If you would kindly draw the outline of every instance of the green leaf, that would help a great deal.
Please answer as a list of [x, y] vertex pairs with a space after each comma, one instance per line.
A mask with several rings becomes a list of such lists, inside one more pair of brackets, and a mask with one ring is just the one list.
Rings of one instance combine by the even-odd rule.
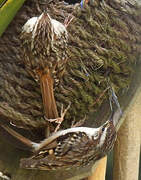
[[7, 0], [0, 0], [0, 8], [4, 5]]
[[4, 1], [6, 0], [0, 0], [0, 6], [3, 6], [0, 9], [0, 37], [5, 30], [9, 24], [13, 19], [17, 12], [23, 4], [25, 0], [10, 0]]

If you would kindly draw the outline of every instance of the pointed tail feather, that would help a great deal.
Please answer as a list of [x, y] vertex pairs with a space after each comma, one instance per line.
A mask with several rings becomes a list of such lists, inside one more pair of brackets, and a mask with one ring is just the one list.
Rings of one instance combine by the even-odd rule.
[[30, 140], [26, 138], [11, 128], [5, 124], [0, 124], [1, 131], [2, 130], [3, 130], [5, 135], [8, 135], [9, 140], [12, 142], [16, 143], [17, 147], [23, 149], [29, 150], [30, 151], [34, 151], [33, 142]]
[[44, 107], [45, 116], [49, 119], [57, 118], [58, 117], [58, 113], [56, 104], [53, 90], [53, 80], [50, 74], [50, 73], [42, 75], [41, 75], [40, 79], [40, 83], [42, 94], [43, 103]]

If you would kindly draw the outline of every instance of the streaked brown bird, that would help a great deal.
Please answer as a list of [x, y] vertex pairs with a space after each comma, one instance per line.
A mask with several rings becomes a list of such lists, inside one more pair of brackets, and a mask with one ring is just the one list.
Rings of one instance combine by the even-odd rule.
[[[30, 169], [50, 170], [65, 169], [69, 169], [73, 167], [82, 167], [95, 162], [107, 154], [113, 147], [117, 136], [116, 127], [120, 118], [122, 114], [117, 98], [112, 90], [112, 97], [110, 101], [115, 103], [118, 108], [115, 113], [112, 107], [112, 113], [108, 120], [103, 125], [98, 128], [79, 127], [71, 128], [53, 133], [51, 136], [40, 143], [36, 143], [29, 140], [25, 138], [20, 135], [14, 133], [14, 135], [19, 139], [26, 145], [31, 148], [34, 153], [32, 157], [21, 160], [20, 167]], [[12, 135], [13, 132], [6, 127], [2, 127]]]
[[113, 148], [115, 140], [116, 140], [116, 132], [114, 127], [112, 121], [107, 121], [105, 124], [98, 128], [94, 128], [80, 127], [72, 128], [61, 131], [58, 132], [42, 142], [41, 144], [34, 144], [33, 142], [34, 149], [35, 147], [36, 153], [30, 158], [22, 159], [20, 165], [23, 168], [31, 169], [50, 170], [65, 169], [69, 169], [73, 167], [81, 167], [91, 164], [89, 163], [93, 163], [98, 160], [104, 156]]
[[39, 17], [33, 17], [27, 21], [23, 27], [22, 32], [20, 36], [22, 46], [21, 49], [23, 52], [23, 61], [28, 72], [32, 75], [35, 80], [39, 80], [40, 82], [41, 89], [44, 108], [46, 118], [49, 119], [53, 119], [58, 118], [58, 113], [54, 96], [54, 85], [58, 84], [61, 76], [62, 76], [65, 68], [66, 63], [68, 59], [67, 51], [68, 35], [66, 28], [66, 26], [56, 20], [51, 18], [50, 16], [47, 12], [43, 12]]
[[71, 128], [54, 133], [40, 143], [36, 143], [24, 137], [8, 127], [7, 125], [0, 125], [5, 131], [19, 141], [26, 147], [33, 152], [33, 156], [29, 158], [22, 159], [20, 165], [23, 168], [31, 169], [50, 170], [65, 169], [69, 169], [75, 167], [79, 168], [95, 162], [107, 154], [113, 147], [116, 139], [117, 133], [117, 126], [122, 113], [118, 100], [113, 90], [111, 88], [111, 93], [112, 95], [110, 99], [110, 105], [112, 105], [112, 102], [116, 104], [117, 110], [111, 106], [112, 113], [106, 122], [98, 128], [79, 127]]

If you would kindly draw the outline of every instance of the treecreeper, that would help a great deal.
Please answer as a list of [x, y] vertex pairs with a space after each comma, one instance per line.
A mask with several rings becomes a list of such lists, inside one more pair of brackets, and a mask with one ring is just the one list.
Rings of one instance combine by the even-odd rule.
[[[31, 157], [21, 159], [20, 164], [20, 168], [47, 170], [69, 169], [73, 167], [83, 167], [95, 162], [107, 154], [113, 147], [116, 140], [117, 129], [116, 128], [122, 114], [122, 112], [117, 98], [118, 92], [125, 92], [130, 85], [133, 69], [133, 64], [137, 63], [137, 58], [140, 54], [141, 44], [141, 24], [139, 20], [141, 17], [140, 8], [130, 4], [130, 2], [125, 4], [115, 0], [96, 1], [90, 0], [82, 1], [75, 4], [57, 0], [40, 2], [36, 3], [32, 0], [31, 7], [25, 5], [22, 16], [16, 17], [23, 20], [18, 23], [20, 29], [16, 35], [17, 49], [14, 46], [13, 40], [14, 57], [18, 61], [13, 61], [13, 56], [6, 56], [6, 52], [12, 52], [10, 44], [7, 50], [3, 49], [4, 55], [1, 61], [0, 68], [0, 72], [2, 79], [0, 86], [4, 81], [4, 85], [0, 94], [0, 113], [7, 121], [3, 124], [1, 121], [0, 125], [3, 129], [22, 143], [33, 153]], [[90, 126], [94, 123], [95, 126], [90, 127], [80, 126], [82, 119], [89, 123], [89, 117], [90, 113], [97, 112], [106, 98], [110, 96], [111, 115], [105, 120], [98, 120], [94, 118]], [[47, 137], [43, 134], [44, 140], [38, 143], [25, 137], [11, 128], [13, 126], [18, 128], [19, 132], [21, 128], [30, 130], [45, 130], [49, 127], [49, 133]], [[7, 77], [5, 72], [9, 73], [9, 80]], [[71, 126], [73, 120], [76, 124]], [[109, 107], [104, 111], [109, 112]], [[6, 57], [6, 61], [2, 60]], [[65, 130], [59, 130], [60, 128]]]

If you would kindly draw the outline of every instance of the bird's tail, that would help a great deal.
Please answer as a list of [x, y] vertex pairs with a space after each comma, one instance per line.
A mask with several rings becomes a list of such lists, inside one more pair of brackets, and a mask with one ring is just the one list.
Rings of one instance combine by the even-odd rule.
[[50, 73], [46, 73], [48, 74], [42, 74], [40, 77], [40, 83], [42, 95], [43, 102], [45, 115], [47, 119], [51, 119], [56, 118], [58, 117], [58, 113], [55, 99], [53, 89], [53, 80]]
[[26, 138], [11, 128], [7, 125], [5, 124], [0, 124], [0, 130], [4, 136], [8, 137], [9, 142], [13, 143], [14, 141], [14, 146], [15, 144], [18, 148], [23, 149], [30, 151], [34, 151], [34, 142], [33, 142], [30, 140]]

